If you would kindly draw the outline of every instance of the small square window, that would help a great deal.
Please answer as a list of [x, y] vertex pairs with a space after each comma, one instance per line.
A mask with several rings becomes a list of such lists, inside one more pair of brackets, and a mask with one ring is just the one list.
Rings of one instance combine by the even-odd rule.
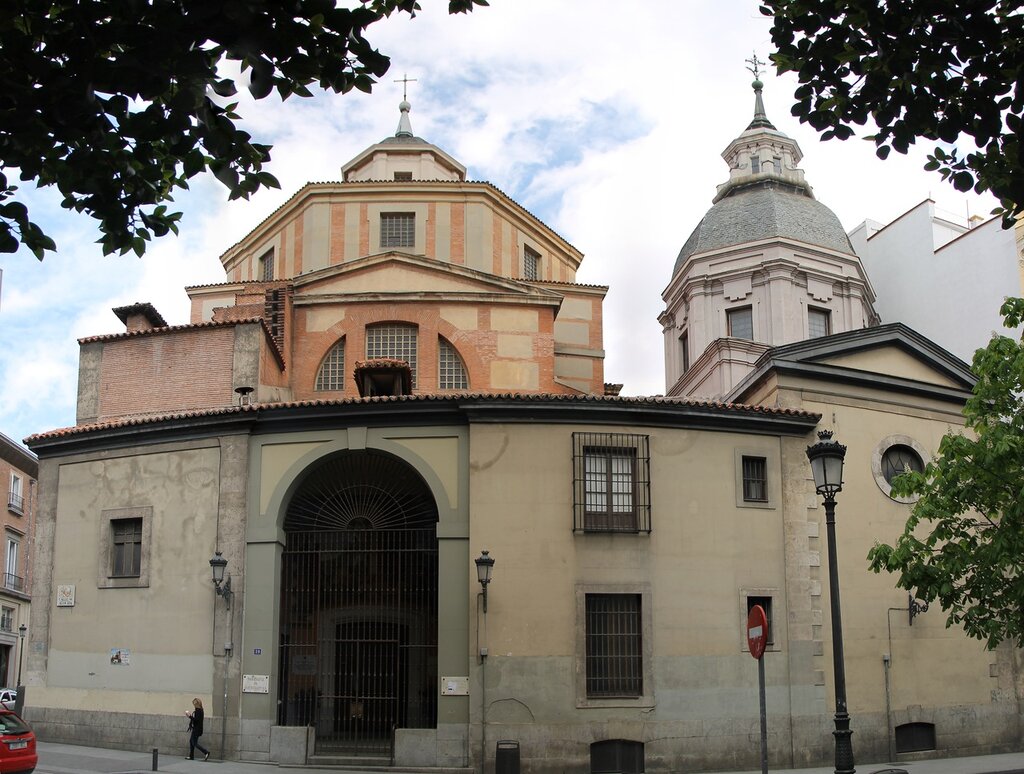
[[395, 171], [394, 174], [394, 181], [412, 181], [413, 175], [411, 171]]
[[540, 254], [526, 245], [524, 249], [523, 274], [523, 278], [527, 280], [538, 280], [539, 276]]
[[742, 456], [743, 498], [745, 502], [768, 503], [767, 465], [767, 461], [765, 457]]
[[749, 306], [727, 310], [727, 320], [728, 336], [741, 339], [753, 340], [752, 308]]
[[415, 213], [382, 213], [380, 217], [380, 243], [382, 248], [395, 247], [415, 247]]
[[831, 314], [829, 310], [825, 310], [810, 308], [808, 311], [808, 332], [809, 338], [814, 338], [828, 336], [831, 332]]

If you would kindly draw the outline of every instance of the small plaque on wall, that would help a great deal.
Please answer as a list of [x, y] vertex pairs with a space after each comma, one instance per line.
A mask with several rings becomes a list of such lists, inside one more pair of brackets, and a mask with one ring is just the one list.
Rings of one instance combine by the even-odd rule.
[[269, 693], [269, 675], [263, 675], [243, 674], [242, 679], [242, 693], [260, 693], [265, 694]]
[[63, 584], [57, 586], [56, 595], [56, 601], [57, 607], [73, 607], [75, 604], [75, 585], [71, 584]]
[[462, 696], [470, 694], [468, 686], [469, 680], [468, 676], [446, 676], [441, 678], [441, 695], [452, 696]]

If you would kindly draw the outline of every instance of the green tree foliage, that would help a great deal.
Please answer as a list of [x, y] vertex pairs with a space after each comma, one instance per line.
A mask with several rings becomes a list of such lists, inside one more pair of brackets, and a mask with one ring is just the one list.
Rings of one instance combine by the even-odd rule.
[[[893, 545], [876, 544], [867, 555], [873, 570], [899, 573], [898, 585], [927, 602], [937, 601], [948, 614], [947, 625], [961, 624], [969, 636], [984, 640], [990, 648], [1007, 639], [1024, 647], [1024, 339], [996, 336], [974, 356], [973, 365], [978, 381], [964, 409], [966, 433], [951, 433], [942, 438], [937, 457], [920, 473], [907, 472], [893, 480], [895, 494], [919, 496], [904, 530]], [[1017, 328], [1024, 317], [1024, 299], [1009, 299], [1001, 309], [1008, 328]]]
[[[32, 220], [9, 179], [15, 175], [40, 187], [57, 186], [66, 209], [87, 213], [98, 221], [104, 253], [144, 252], [148, 240], [177, 230], [180, 213], [169, 211], [165, 203], [195, 175], [208, 169], [229, 189], [231, 198], [246, 198], [261, 187], [278, 185], [264, 166], [270, 159], [270, 146], [257, 143], [241, 128], [233, 97], [242, 81], [256, 99], [311, 95], [310, 85], [344, 94], [354, 88], [368, 92], [391, 62], [365, 38], [369, 25], [398, 11], [413, 15], [420, 5], [414, 0], [366, 0], [343, 7], [330, 0], [8, 0], [0, 14], [0, 252], [13, 252], [22, 244], [40, 258], [56, 245]], [[449, 13], [468, 12], [487, 0], [449, 0]]]
[[[937, 171], [960, 191], [990, 191], [1000, 200], [1006, 225], [1024, 208], [1024, 159], [1021, 136], [1024, 101], [1024, 17], [1016, 0], [903, 0], [894, 3], [877, 0], [763, 0], [762, 13], [774, 16], [771, 35], [778, 52], [771, 57], [780, 72], [795, 72], [799, 81], [793, 114], [829, 138], [847, 139], [871, 118], [878, 131], [872, 135], [878, 156], [885, 159], [892, 149], [904, 154], [919, 137], [936, 142], [925, 168]], [[968, 138], [970, 150], [959, 150], [952, 144]]]

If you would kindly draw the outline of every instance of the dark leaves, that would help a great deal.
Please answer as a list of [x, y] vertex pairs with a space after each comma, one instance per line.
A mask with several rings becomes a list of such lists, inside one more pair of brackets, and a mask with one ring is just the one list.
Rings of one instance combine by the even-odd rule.
[[778, 50], [771, 58], [780, 72], [796, 72], [799, 82], [793, 114], [822, 133], [823, 137], [845, 139], [870, 118], [879, 129], [872, 137], [882, 159], [892, 150], [904, 153], [919, 139], [955, 144], [967, 139], [982, 149], [964, 159], [940, 154], [937, 147], [927, 164], [960, 190], [992, 191], [1003, 204], [1004, 223], [1011, 225], [1016, 214], [1024, 211], [1024, 164], [1017, 141], [1024, 104], [1024, 86], [1019, 64], [1024, 54], [1024, 16], [1011, 0], [974, 0], [966, 5], [959, 0], [909, 0], [899, 3], [880, 3], [875, 0], [763, 0], [762, 13], [773, 16], [772, 39]]
[[[0, 169], [18, 168], [23, 180], [59, 189], [65, 209], [90, 214], [98, 223], [103, 251], [142, 254], [149, 240], [177, 231], [180, 213], [169, 213], [164, 204], [193, 177], [209, 168], [234, 198], [247, 197], [263, 186], [277, 186], [277, 180], [262, 168], [270, 159], [269, 146], [257, 144], [239, 126], [233, 105], [220, 106], [214, 101], [236, 95], [239, 83], [218, 73], [218, 65], [225, 60], [240, 62], [248, 91], [260, 100], [276, 91], [281, 98], [311, 96], [311, 84], [343, 94], [354, 88], [367, 92], [391, 64], [365, 37], [369, 25], [396, 12], [413, 14], [419, 7], [415, 0], [365, 0], [351, 8], [339, 8], [333, 0], [281, 3], [270, 0], [156, 0], [125, 5], [124, 0], [48, 0], [9, 0], [0, 19]], [[0, 252], [13, 252], [22, 243], [39, 258], [55, 247], [15, 198], [17, 189], [0, 176]], [[449, 0], [450, 13], [463, 13], [487, 4], [484, 0]]]

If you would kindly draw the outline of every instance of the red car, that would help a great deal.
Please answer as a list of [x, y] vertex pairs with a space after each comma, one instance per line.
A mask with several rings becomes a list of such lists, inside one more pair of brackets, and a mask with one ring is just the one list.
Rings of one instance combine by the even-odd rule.
[[0, 774], [30, 774], [35, 770], [38, 760], [35, 734], [27, 723], [12, 711], [0, 708]]

